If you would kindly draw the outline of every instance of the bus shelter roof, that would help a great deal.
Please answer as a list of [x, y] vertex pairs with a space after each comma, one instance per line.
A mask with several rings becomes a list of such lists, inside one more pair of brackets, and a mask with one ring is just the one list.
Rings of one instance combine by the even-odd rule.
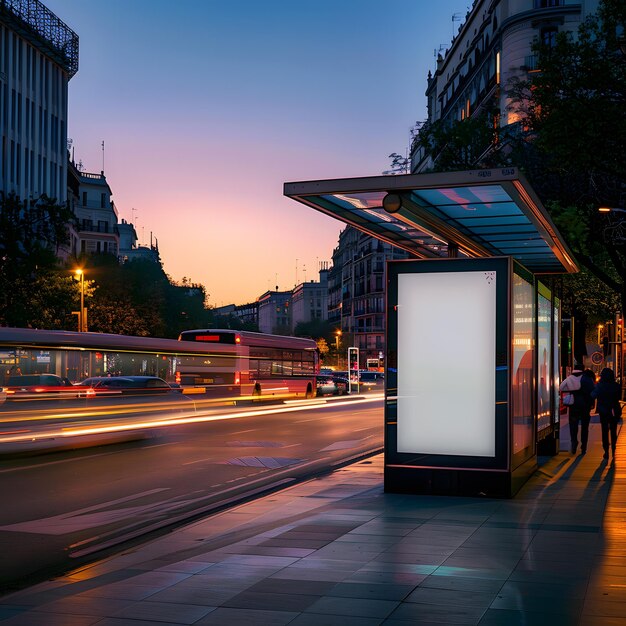
[[444, 258], [450, 256], [448, 248], [458, 249], [458, 257], [511, 256], [535, 274], [573, 273], [579, 270], [572, 254], [531, 186], [517, 168], [366, 177], [284, 183], [284, 195], [348, 224], [370, 235], [407, 251], [417, 258]]

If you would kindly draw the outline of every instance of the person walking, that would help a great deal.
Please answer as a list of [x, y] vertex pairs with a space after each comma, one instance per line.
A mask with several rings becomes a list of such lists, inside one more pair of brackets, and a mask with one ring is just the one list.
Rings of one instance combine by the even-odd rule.
[[590, 369], [584, 369], [580, 378], [581, 386], [579, 393], [582, 403], [582, 411], [580, 419], [580, 430], [581, 454], [585, 454], [587, 450], [589, 427], [591, 416], [591, 411], [595, 401], [592, 397], [592, 393], [595, 387], [596, 381], [595, 373]]
[[582, 377], [584, 367], [576, 363], [571, 374], [563, 380], [559, 387], [560, 392], [573, 394], [573, 404], [568, 405], [569, 411], [568, 416], [570, 435], [571, 449], [571, 453], [576, 454], [578, 446], [578, 427], [580, 421], [581, 427], [581, 450], [582, 454], [586, 453], [588, 439], [589, 419], [589, 415], [591, 404], [591, 393], [594, 388], [593, 382], [587, 377]]
[[602, 444], [604, 451], [603, 459], [609, 459], [609, 434], [612, 455], [614, 460], [615, 455], [617, 436], [617, 428], [618, 422], [621, 416], [621, 407], [620, 402], [621, 390], [620, 386], [615, 380], [615, 376], [613, 370], [609, 368], [604, 368], [600, 374], [600, 378], [591, 395], [597, 402], [597, 411], [600, 416], [602, 439]]

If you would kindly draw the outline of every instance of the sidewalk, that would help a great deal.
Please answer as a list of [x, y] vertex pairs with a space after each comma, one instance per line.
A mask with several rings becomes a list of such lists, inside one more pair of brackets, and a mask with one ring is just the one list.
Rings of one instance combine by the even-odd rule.
[[[502, 500], [386, 494], [382, 490], [383, 455], [214, 516], [62, 577], [0, 599], [0, 619], [3, 625], [46, 626], [247, 625], [439, 625], [626, 626], [626, 436], [619, 440], [615, 464], [603, 462], [599, 423], [592, 423], [587, 455], [571, 456], [568, 439], [562, 439], [560, 454], [548, 460], [513, 500]], [[562, 436], [568, 437], [567, 423], [562, 424]]]

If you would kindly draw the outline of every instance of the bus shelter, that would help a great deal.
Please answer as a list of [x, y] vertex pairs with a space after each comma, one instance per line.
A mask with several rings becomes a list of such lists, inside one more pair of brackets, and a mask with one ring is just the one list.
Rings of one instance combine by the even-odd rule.
[[512, 497], [537, 467], [537, 454], [557, 454], [559, 446], [560, 303], [554, 292], [552, 276], [579, 271], [571, 253], [532, 188], [516, 168], [326, 180], [285, 183], [285, 195], [409, 252], [412, 258], [387, 264], [385, 427], [385, 489], [391, 492]]

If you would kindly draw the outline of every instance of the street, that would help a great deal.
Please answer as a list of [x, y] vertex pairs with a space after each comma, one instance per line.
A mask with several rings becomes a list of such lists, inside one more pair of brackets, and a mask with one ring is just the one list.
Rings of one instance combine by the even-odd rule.
[[207, 415], [194, 414], [192, 421], [169, 419], [166, 426], [150, 427], [138, 441], [42, 455], [7, 459], [0, 462], [0, 479], [9, 503], [0, 514], [0, 548], [4, 556], [0, 580], [3, 590], [32, 582], [102, 557], [154, 534], [262, 493], [326, 471], [352, 457], [362, 456], [382, 448], [382, 395], [365, 396], [253, 407], [230, 407]]

